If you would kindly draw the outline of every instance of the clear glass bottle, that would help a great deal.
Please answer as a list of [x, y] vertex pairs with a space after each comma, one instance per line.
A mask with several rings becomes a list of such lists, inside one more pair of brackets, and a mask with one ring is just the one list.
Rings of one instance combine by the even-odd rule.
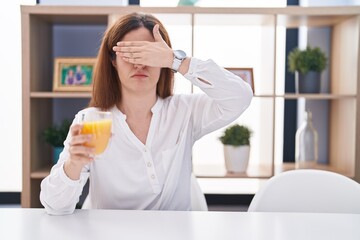
[[313, 126], [312, 119], [312, 114], [310, 111], [306, 111], [305, 118], [303, 122], [298, 129], [296, 133], [296, 139], [295, 160], [297, 168], [313, 168], [318, 159], [318, 134], [316, 130]]

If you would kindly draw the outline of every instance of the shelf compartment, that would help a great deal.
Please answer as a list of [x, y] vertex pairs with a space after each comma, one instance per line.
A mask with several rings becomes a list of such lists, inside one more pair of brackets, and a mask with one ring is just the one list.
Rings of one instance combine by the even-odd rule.
[[[272, 119], [274, 107], [273, 100], [272, 98], [253, 99], [249, 108], [238, 118], [232, 124], [238, 123], [236, 124], [244, 125], [250, 128], [254, 133], [250, 140], [251, 149], [250, 158], [250, 165], [271, 165], [273, 161], [273, 117]], [[192, 157], [194, 166], [200, 165], [223, 165], [224, 161], [223, 144], [219, 141], [219, 137], [225, 132], [226, 126], [204, 136], [195, 143], [193, 147], [193, 153]], [[266, 176], [272, 172], [263, 174]], [[222, 172], [219, 176], [225, 176]], [[257, 172], [254, 176], [260, 175]], [[262, 122], [264, 118], [267, 122]]]
[[[30, 14], [28, 17], [23, 19], [23, 25], [27, 25], [24, 35], [28, 35], [29, 39], [26, 41], [28, 57], [24, 53], [24, 57], [31, 72], [29, 76], [29, 84], [24, 86], [26, 93], [52, 91], [54, 72], [54, 59], [58, 57], [78, 58], [87, 57], [96, 57], [102, 34], [107, 29], [107, 15], [101, 16], [101, 19], [93, 21], [92, 18], [99, 18], [99, 16], [95, 16], [77, 15], [73, 16], [65, 15], [36, 15]], [[24, 72], [28, 71], [24, 68]]]

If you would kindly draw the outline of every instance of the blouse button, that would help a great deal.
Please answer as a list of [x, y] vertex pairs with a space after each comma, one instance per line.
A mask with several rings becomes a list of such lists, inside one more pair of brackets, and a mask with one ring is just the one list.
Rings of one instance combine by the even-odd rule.
[[152, 179], [155, 179], [155, 175], [153, 173], [151, 176]]
[[153, 166], [152, 165], [151, 162], [148, 162], [147, 165], [149, 167]]

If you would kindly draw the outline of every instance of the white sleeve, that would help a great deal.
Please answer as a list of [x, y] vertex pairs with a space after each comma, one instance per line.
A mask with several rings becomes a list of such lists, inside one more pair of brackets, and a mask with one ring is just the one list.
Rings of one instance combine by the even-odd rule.
[[[63, 167], [65, 161], [70, 157], [69, 150], [69, 143], [71, 139], [70, 130], [64, 143], [64, 149], [60, 155], [57, 163], [52, 168], [50, 173], [41, 183], [40, 201], [45, 208], [47, 213], [53, 215], [60, 215], [69, 214], [73, 213], [78, 202], [84, 186], [86, 183], [89, 176], [89, 166], [85, 166], [82, 170], [81, 175], [79, 180], [73, 180], [68, 177], [65, 173]], [[73, 124], [78, 123], [77, 117], [74, 118]]]
[[192, 57], [188, 72], [184, 76], [196, 86], [197, 86], [207, 94], [199, 94], [195, 96], [195, 100], [191, 109], [192, 113], [194, 130], [194, 142], [208, 133], [225, 126], [238, 118], [246, 109], [250, 104], [253, 94], [251, 87], [238, 76], [217, 65], [214, 61], [211, 60], [203, 61]]

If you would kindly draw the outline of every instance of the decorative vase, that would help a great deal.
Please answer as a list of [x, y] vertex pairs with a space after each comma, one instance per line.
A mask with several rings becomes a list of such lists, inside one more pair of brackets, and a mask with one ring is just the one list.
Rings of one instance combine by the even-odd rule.
[[312, 115], [310, 111], [306, 111], [304, 121], [298, 129], [296, 133], [296, 140], [295, 159], [297, 168], [313, 168], [318, 159], [318, 134], [316, 130], [313, 126], [312, 119]]
[[224, 145], [224, 149], [225, 165], [228, 172], [246, 172], [248, 166], [250, 151], [250, 146], [248, 145], [240, 146]]
[[295, 83], [296, 93], [318, 93], [320, 92], [321, 74], [320, 72], [311, 71], [309, 72], [304, 74], [299, 72], [296, 72], [295, 79]]
[[62, 147], [53, 147], [53, 163], [56, 164], [59, 158], [60, 153], [62, 152], [64, 148]]

